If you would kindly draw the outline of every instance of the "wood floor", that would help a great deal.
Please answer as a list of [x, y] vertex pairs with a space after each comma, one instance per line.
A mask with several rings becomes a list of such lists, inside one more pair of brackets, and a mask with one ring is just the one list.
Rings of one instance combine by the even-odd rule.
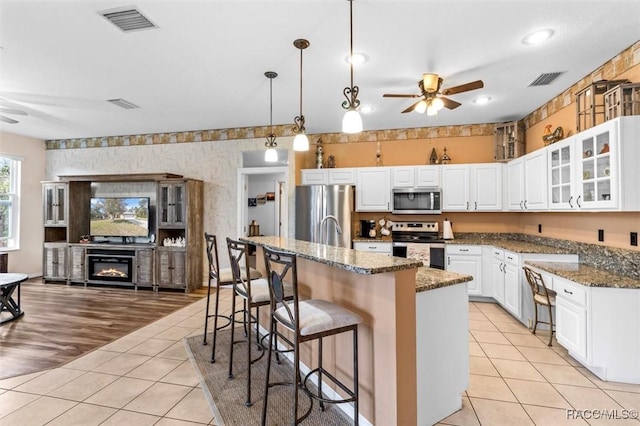
[[0, 324], [0, 379], [25, 374], [58, 366], [94, 349], [104, 345], [195, 301], [206, 295], [206, 290], [201, 289], [193, 293], [172, 292], [98, 287], [68, 286], [64, 284], [43, 284], [40, 279], [31, 279], [21, 284], [21, 306], [25, 313], [20, 319]]

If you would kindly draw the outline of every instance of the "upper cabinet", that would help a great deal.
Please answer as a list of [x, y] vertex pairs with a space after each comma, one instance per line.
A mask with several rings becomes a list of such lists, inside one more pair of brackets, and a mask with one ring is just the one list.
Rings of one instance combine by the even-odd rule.
[[391, 168], [392, 172], [392, 187], [395, 188], [431, 187], [440, 187], [440, 170], [439, 166], [398, 166]]
[[443, 212], [450, 211], [499, 211], [503, 210], [502, 193], [502, 163], [482, 163], [478, 164], [450, 165], [442, 165], [442, 191], [443, 203], [442, 208]]
[[543, 210], [547, 210], [547, 150], [541, 149], [528, 154], [508, 163], [504, 184], [507, 189], [507, 205], [509, 210], [528, 211]]
[[614, 119], [593, 127], [557, 144], [551, 145], [548, 149], [549, 208], [564, 210], [622, 210], [635, 211], [640, 209], [640, 201], [636, 191], [640, 181], [637, 160], [640, 156], [640, 149], [637, 142], [640, 135], [640, 117], [631, 116]]
[[391, 168], [387, 167], [366, 167], [357, 169], [356, 198], [356, 210], [366, 212], [391, 212], [391, 207], [390, 199], [391, 197]]
[[65, 183], [47, 183], [43, 185], [44, 225], [47, 226], [67, 226], [68, 201], [68, 185]]
[[158, 225], [164, 227], [183, 227], [185, 224], [185, 206], [186, 188], [184, 182], [161, 183], [159, 186], [158, 211]]
[[343, 184], [356, 185], [356, 168], [325, 168], [323, 169], [305, 169], [301, 170], [301, 184], [304, 185], [329, 184]]

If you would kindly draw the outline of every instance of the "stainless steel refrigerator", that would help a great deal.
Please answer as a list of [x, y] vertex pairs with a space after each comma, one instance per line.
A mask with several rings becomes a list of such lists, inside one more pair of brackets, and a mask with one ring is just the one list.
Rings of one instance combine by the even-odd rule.
[[354, 187], [350, 185], [309, 185], [309, 186], [296, 186], [296, 227], [295, 238], [299, 240], [350, 248], [352, 240], [352, 219], [355, 203]]

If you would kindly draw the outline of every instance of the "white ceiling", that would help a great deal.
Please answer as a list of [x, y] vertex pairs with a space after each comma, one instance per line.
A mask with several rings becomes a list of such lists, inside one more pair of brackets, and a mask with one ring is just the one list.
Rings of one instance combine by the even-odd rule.
[[[349, 86], [349, 69], [345, 60], [349, 50], [349, 3], [344, 0], [174, 0], [72, 1], [0, 0], [0, 95], [3, 106], [24, 111], [28, 116], [8, 115], [21, 123], [0, 125], [0, 130], [37, 138], [56, 139], [269, 125], [269, 83], [263, 72], [270, 70], [280, 74], [273, 82], [273, 124], [291, 124], [299, 109], [299, 51], [292, 45], [295, 38], [308, 38], [311, 46], [304, 51], [303, 86], [303, 109], [308, 133], [340, 132], [344, 86]], [[355, 69], [355, 83], [360, 89], [359, 101], [375, 109], [363, 117], [365, 130], [502, 122], [522, 118], [640, 39], [640, 0], [354, 0], [354, 51], [364, 53], [369, 61]], [[420, 93], [417, 84], [423, 72], [439, 73], [444, 79], [443, 89], [479, 79], [484, 80], [485, 88], [449, 97], [463, 104], [453, 111], [444, 110], [434, 117], [416, 113], [400, 114], [415, 100], [382, 98], [383, 93]], [[135, 4], [159, 29], [123, 33], [96, 12]], [[552, 28], [556, 35], [543, 45], [527, 46], [520, 42], [529, 32], [543, 28]], [[565, 72], [548, 87], [527, 87], [540, 73]], [[126, 111], [105, 101], [121, 97], [141, 107]], [[481, 107], [471, 101], [481, 95], [491, 96], [493, 102]]]

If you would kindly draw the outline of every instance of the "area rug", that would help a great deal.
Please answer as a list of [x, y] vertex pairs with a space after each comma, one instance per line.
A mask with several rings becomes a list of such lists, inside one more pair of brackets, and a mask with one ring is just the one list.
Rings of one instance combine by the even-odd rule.
[[[211, 407], [217, 425], [234, 426], [260, 425], [261, 420], [267, 361], [267, 354], [252, 365], [252, 406], [245, 407], [247, 374], [246, 359], [246, 342], [238, 343], [234, 346], [234, 379], [228, 379], [230, 329], [217, 332], [216, 363], [210, 363], [212, 338], [207, 337], [208, 345], [202, 345], [203, 335], [185, 338], [184, 342], [192, 363], [197, 371], [199, 380]], [[276, 386], [269, 389], [267, 425], [292, 425], [293, 396], [291, 386]], [[317, 401], [313, 401], [313, 411], [302, 424], [312, 426], [350, 425], [354, 423], [335, 405], [325, 405], [325, 411], [321, 411]], [[280, 364], [276, 363], [275, 354], [272, 358], [271, 382], [291, 381], [293, 374], [292, 364], [284, 358]], [[309, 401], [305, 394], [299, 390], [299, 415], [307, 409]], [[244, 338], [242, 329], [238, 329], [234, 336], [236, 340]], [[260, 355], [256, 344], [252, 344], [253, 358]]]

